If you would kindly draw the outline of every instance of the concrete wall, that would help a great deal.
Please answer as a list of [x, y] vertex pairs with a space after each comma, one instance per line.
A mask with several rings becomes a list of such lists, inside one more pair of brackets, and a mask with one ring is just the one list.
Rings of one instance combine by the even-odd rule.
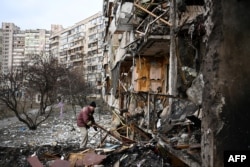
[[223, 150], [249, 150], [250, 148], [249, 120], [250, 116], [249, 108], [250, 100], [250, 67], [250, 56], [249, 58], [250, 49], [249, 45], [250, 41], [250, 24], [249, 20], [250, 12], [249, 8], [250, 4], [249, 0], [206, 0], [207, 17], [206, 28], [207, 29], [206, 40], [207, 47], [206, 54], [203, 61], [203, 73], [205, 86], [203, 94], [202, 142], [202, 166], [211, 167], [216, 167], [223, 166]]

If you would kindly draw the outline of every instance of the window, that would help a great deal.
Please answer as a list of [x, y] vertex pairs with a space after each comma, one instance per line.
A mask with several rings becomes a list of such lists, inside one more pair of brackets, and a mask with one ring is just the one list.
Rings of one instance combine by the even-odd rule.
[[101, 70], [102, 69], [102, 65], [97, 65], [97, 70]]
[[81, 29], [85, 29], [85, 25], [81, 25], [80, 29], [81, 27]]
[[91, 22], [91, 24], [96, 24], [96, 19], [93, 19]]
[[89, 40], [97, 39], [96, 38], [96, 34], [91, 35], [89, 36]]
[[97, 17], [98, 23], [102, 23], [102, 17], [99, 17], [98, 19]]

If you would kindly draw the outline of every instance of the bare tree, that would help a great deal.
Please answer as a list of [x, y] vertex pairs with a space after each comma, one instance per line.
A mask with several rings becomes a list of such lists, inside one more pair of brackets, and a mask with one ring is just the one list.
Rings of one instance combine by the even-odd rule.
[[[50, 115], [52, 111], [52, 105], [56, 102], [57, 88], [58, 82], [65, 73], [63, 68], [59, 66], [56, 59], [49, 57], [46, 58], [42, 57], [37, 57], [31, 64], [23, 63], [22, 66], [13, 70], [8, 74], [2, 74], [0, 77], [0, 90], [1, 92], [0, 97], [0, 101], [8, 107], [14, 113], [18, 120], [26, 124], [30, 130], [36, 130], [39, 125], [47, 119]], [[39, 108], [37, 112], [27, 112], [28, 108], [28, 104], [32, 104], [34, 100], [34, 95], [39, 95]]]
[[87, 98], [89, 94], [93, 91], [93, 87], [91, 86], [84, 80], [82, 70], [80, 69], [71, 69], [73, 70], [67, 69], [65, 77], [60, 82], [60, 94], [62, 94], [70, 103], [75, 114], [76, 116], [76, 105], [78, 105], [82, 107], [87, 104]]
[[57, 96], [57, 92], [59, 84], [60, 78], [61, 78], [65, 75], [65, 71], [63, 67], [59, 65], [58, 64], [56, 59], [54, 58], [48, 57], [47, 59], [43, 58], [37, 59], [35, 63], [27, 68], [27, 73], [25, 77], [25, 81], [27, 81], [28, 85], [33, 91], [34, 92], [39, 92], [40, 97], [39, 102], [40, 100], [40, 106], [39, 110], [41, 115], [45, 114], [45, 112], [48, 106], [50, 106], [56, 102]]

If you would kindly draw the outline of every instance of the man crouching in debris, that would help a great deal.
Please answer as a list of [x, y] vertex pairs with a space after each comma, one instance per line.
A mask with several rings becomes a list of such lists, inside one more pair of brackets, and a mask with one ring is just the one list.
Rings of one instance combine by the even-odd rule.
[[93, 116], [95, 108], [96, 108], [96, 104], [95, 102], [91, 102], [90, 105], [87, 106], [82, 109], [79, 114], [77, 118], [77, 125], [80, 129], [81, 134], [82, 138], [81, 139], [80, 148], [85, 148], [87, 144], [88, 138], [88, 130], [90, 127], [91, 125], [96, 131], [97, 129], [95, 125], [95, 121]]

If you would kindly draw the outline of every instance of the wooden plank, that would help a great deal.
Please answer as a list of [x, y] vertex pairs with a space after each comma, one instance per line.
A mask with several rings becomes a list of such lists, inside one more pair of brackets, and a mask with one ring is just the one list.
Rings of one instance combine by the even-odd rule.
[[[135, 3], [134, 2], [134, 6], [135, 6], [140, 9], [154, 17], [157, 18], [158, 16], [144, 8], [139, 5]], [[161, 18], [158, 19], [169, 26], [172, 26], [172, 24], [165, 20]]]
[[95, 123], [95, 125], [96, 127], [101, 129], [106, 132], [113, 137], [120, 141], [124, 144], [133, 143], [134, 143], [136, 142], [126, 137], [121, 136], [117, 136], [109, 131], [107, 130], [103, 127]]

